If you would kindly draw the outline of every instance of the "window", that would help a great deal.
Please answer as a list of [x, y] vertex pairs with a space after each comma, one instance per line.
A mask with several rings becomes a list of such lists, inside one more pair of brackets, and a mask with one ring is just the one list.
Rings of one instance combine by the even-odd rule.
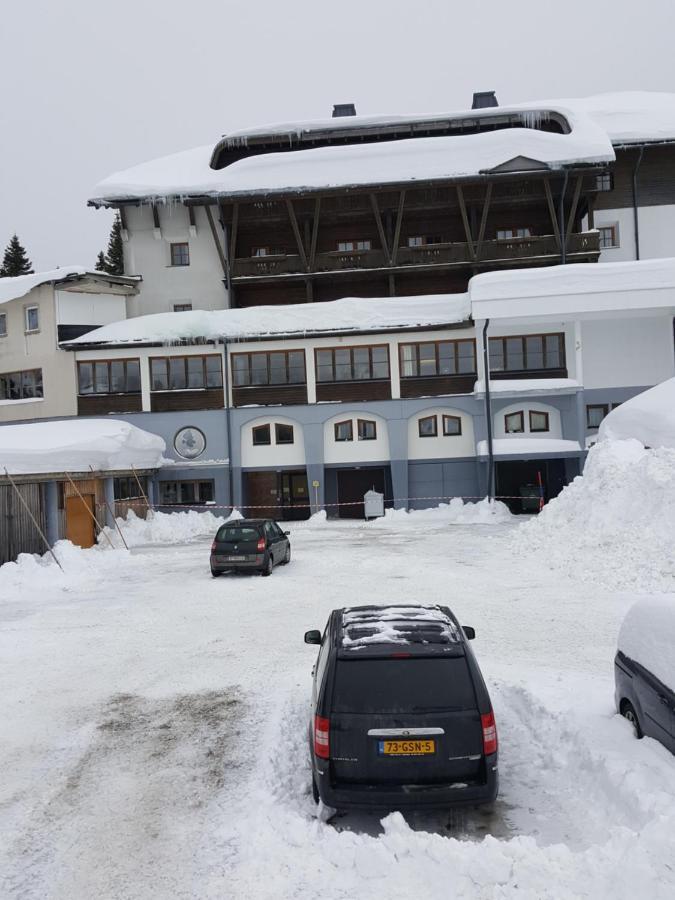
[[437, 416], [431, 416], [423, 417], [418, 420], [418, 432], [420, 438], [433, 437], [437, 437]]
[[[143, 496], [147, 497], [147, 476], [138, 476], [138, 481], [135, 476], [114, 478], [114, 500], [120, 500], [143, 499]], [[139, 488], [139, 480], [141, 485]]]
[[157, 391], [202, 390], [207, 389], [222, 388], [222, 364], [221, 357], [217, 355], [203, 356], [169, 357], [152, 358], [150, 361], [151, 371], [151, 391]]
[[443, 243], [440, 235], [417, 235], [415, 236], [408, 236], [407, 243], [408, 247], [419, 247]]
[[508, 240], [531, 237], [532, 233], [530, 227], [510, 227], [510, 228], [497, 229], [497, 240]]
[[276, 444], [294, 444], [294, 430], [293, 426], [287, 424], [275, 423], [275, 440]]
[[36, 306], [30, 306], [25, 308], [25, 331], [30, 332], [39, 331], [39, 308]]
[[233, 385], [237, 387], [259, 386], [293, 384], [306, 384], [305, 359], [304, 349], [303, 350], [281, 351], [233, 354], [232, 361]]
[[443, 376], [463, 374], [472, 374], [476, 373], [475, 343], [472, 339], [466, 340], [416, 343], [400, 345], [401, 378]]
[[505, 430], [507, 434], [512, 433], [524, 433], [524, 415], [522, 411], [518, 411], [505, 416]]
[[186, 241], [180, 243], [171, 243], [170, 247], [171, 259], [171, 266], [190, 266], [189, 245]]
[[533, 370], [562, 369], [565, 367], [564, 348], [564, 334], [546, 334], [506, 337], [489, 338], [489, 346], [490, 368], [491, 372], [515, 372]]
[[462, 425], [460, 417], [452, 415], [443, 415], [443, 436], [460, 436], [462, 433]]
[[613, 190], [614, 184], [613, 174], [609, 172], [604, 172], [604, 173], [596, 175], [596, 191], [609, 191]]
[[529, 412], [529, 428], [530, 432], [549, 432], [549, 415], [547, 412], [531, 410]]
[[347, 420], [341, 422], [335, 423], [334, 427], [335, 439], [336, 442], [347, 441], [353, 441], [353, 425], [352, 420]]
[[619, 248], [618, 225], [616, 224], [611, 225], [601, 226], [598, 228], [599, 234], [599, 243], [600, 249]]
[[271, 430], [269, 424], [257, 426], [252, 428], [252, 442], [254, 446], [271, 445]]
[[159, 481], [160, 504], [165, 506], [182, 505], [196, 506], [214, 502], [214, 481], [209, 481]]
[[179, 303], [173, 305], [173, 311], [177, 312], [192, 311], [192, 303]]
[[345, 347], [316, 350], [316, 377], [319, 382], [335, 382], [389, 379], [389, 355], [387, 346], [364, 346], [362, 347]]
[[44, 397], [43, 389], [42, 369], [34, 369], [0, 374], [0, 400], [20, 400]]
[[365, 440], [376, 440], [377, 436], [376, 422], [372, 420], [357, 419], [357, 424], [358, 440], [362, 441]]
[[115, 360], [100, 360], [78, 363], [78, 389], [80, 395], [99, 394], [139, 393], [141, 389], [140, 380], [140, 363], [138, 359], [117, 359]]
[[0, 337], [7, 335], [7, 313], [0, 313]]
[[285, 251], [283, 249], [269, 246], [258, 246], [251, 248], [251, 257], [259, 258], [271, 256], [278, 256], [285, 255]]
[[586, 411], [587, 429], [597, 429], [600, 425], [602, 421], [607, 415], [609, 411], [609, 404], [593, 404], [586, 406]]
[[337, 248], [339, 252], [354, 252], [371, 250], [373, 244], [369, 238], [364, 240], [354, 240], [338, 241], [338, 246]]

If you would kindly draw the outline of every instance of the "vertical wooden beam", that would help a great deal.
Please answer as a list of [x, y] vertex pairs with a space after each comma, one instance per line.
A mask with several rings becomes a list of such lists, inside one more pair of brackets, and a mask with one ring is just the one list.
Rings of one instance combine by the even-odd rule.
[[153, 224], [155, 228], [159, 229], [160, 227], [159, 213], [158, 212], [157, 204], [153, 203], [151, 205], [153, 217]]
[[238, 202], [234, 202], [232, 208], [232, 220], [230, 228], [228, 258], [231, 271], [232, 271], [236, 257], [236, 247], [238, 232], [239, 206]]
[[405, 200], [406, 192], [404, 188], [400, 193], [395, 227], [390, 260], [392, 266], [396, 265], [397, 256], [400, 238]]
[[583, 176], [579, 175], [576, 180], [572, 201], [568, 217], [568, 221], [565, 236], [566, 244], [568, 240], [573, 228], [583, 182]]
[[369, 196], [374, 215], [383, 252], [386, 260], [391, 261], [391, 258], [382, 221], [381, 213], [379, 207], [376, 195], [371, 192]]
[[595, 203], [595, 195], [591, 194], [588, 199], [588, 226], [589, 230], [593, 230], [595, 227], [594, 219]]
[[292, 228], [296, 241], [298, 250], [303, 266], [307, 272], [309, 271], [308, 262], [299, 227], [293, 204], [293, 203], [290, 199], [286, 199], [286, 205]]
[[309, 303], [313, 302], [314, 298], [313, 293], [313, 284], [312, 280], [308, 278], [305, 283], [306, 289], [306, 301]]
[[480, 257], [482, 245], [484, 240], [493, 186], [492, 182], [488, 182], [482, 211], [477, 242], [476, 247], [475, 258], [477, 261]]
[[396, 296], [395, 279], [394, 274], [390, 273], [388, 276], [388, 284], [389, 296]]
[[224, 275], [228, 275], [228, 266], [224, 251], [218, 235], [210, 206], [207, 203], [204, 207], [207, 218], [218, 255]]
[[195, 216], [194, 207], [192, 204], [188, 204], [187, 210], [188, 208], [189, 223], [191, 227], [196, 227], [196, 223]]
[[463, 191], [461, 185], [457, 184], [456, 188], [457, 196], [468, 247], [471, 260], [475, 260], [475, 249], [468, 219], [466, 206]]
[[309, 265], [310, 271], [314, 271], [318, 236], [318, 232], [320, 216], [321, 200], [320, 196], [315, 198], [315, 201], [310, 248]]
[[561, 247], [560, 235], [557, 218], [549, 178], [544, 178], [544, 187], [546, 199], [554, 235], [558, 248]]

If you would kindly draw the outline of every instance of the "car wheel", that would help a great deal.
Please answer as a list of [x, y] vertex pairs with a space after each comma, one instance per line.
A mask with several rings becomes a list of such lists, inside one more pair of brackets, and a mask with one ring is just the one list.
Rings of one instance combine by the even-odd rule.
[[223, 573], [212, 568], [211, 569], [211, 574], [214, 578], [218, 577]]
[[268, 577], [272, 575], [273, 569], [273, 561], [271, 552], [268, 556], [267, 561], [262, 570], [262, 576]]
[[313, 775], [312, 777], [312, 795], [315, 803], [318, 804], [320, 801], [320, 797], [317, 784]]
[[290, 562], [291, 558], [291, 551], [290, 544], [287, 546], [284, 558], [282, 561], [282, 565], [286, 565]]
[[644, 736], [635, 710], [630, 701], [624, 701], [621, 707], [621, 713], [624, 718], [631, 723], [635, 734], [636, 738], [640, 739]]

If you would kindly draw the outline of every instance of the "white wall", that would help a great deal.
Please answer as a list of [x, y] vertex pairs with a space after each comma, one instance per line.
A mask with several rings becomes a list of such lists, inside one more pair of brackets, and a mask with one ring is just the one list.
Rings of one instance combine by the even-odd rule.
[[[562, 439], [562, 433], [560, 412], [555, 408], [544, 403], [523, 401], [514, 403], [500, 410], [494, 414], [493, 431], [495, 439], [502, 438], [533, 438]], [[549, 413], [549, 430], [545, 432], [530, 432], [529, 423], [529, 411]], [[505, 417], [510, 414], [522, 410], [524, 421], [524, 432], [518, 433], [507, 433], [505, 427]]]
[[[129, 298], [127, 305], [129, 315], [134, 316], [152, 313], [172, 311], [175, 303], [191, 303], [194, 309], [226, 309], [229, 304], [228, 294], [223, 283], [223, 272], [205, 211], [201, 208], [195, 208], [196, 233], [191, 236], [187, 208], [180, 204], [168, 204], [159, 208], [160, 231], [154, 228], [152, 212], [150, 206], [129, 207], [125, 209], [128, 239], [124, 245], [125, 273], [131, 275], [141, 275], [143, 279], [138, 296]], [[171, 267], [170, 244], [175, 242], [189, 242], [190, 266]], [[215, 224], [219, 237], [223, 241], [223, 230], [214, 211]]]
[[639, 209], [639, 223], [640, 255], [642, 259], [670, 257], [675, 256], [675, 205], [670, 205], [643, 207]]
[[[272, 414], [263, 416], [247, 423], [241, 428], [241, 464], [243, 468], [264, 467], [276, 467], [296, 466], [304, 469], [305, 462], [304, 432], [301, 424], [281, 415]], [[294, 432], [294, 443], [276, 445], [275, 440], [275, 423], [284, 424], [293, 426]], [[253, 445], [252, 436], [252, 429], [265, 424], [270, 424], [271, 440], [271, 445]]]
[[[324, 461], [326, 465], [344, 463], [365, 463], [389, 459], [389, 444], [387, 422], [382, 418], [364, 409], [357, 412], [345, 410], [327, 421], [324, 426]], [[358, 440], [358, 429], [357, 422], [358, 418], [376, 421], [376, 440]], [[352, 420], [353, 441], [336, 441], [334, 427], [335, 423]]]
[[119, 295], [55, 290], [56, 304], [56, 318], [57, 324], [84, 325], [100, 326], [126, 319], [126, 296]]
[[[471, 457], [475, 455], [475, 443], [472, 417], [463, 411], [442, 407], [431, 407], [417, 413], [408, 420], [408, 458], [416, 460], [426, 459]], [[418, 423], [419, 419], [427, 417], [436, 414], [438, 435], [434, 437], [420, 437]], [[458, 416], [461, 420], [461, 435], [455, 436], [443, 436], [443, 415]]]
[[648, 317], [582, 321], [582, 352], [585, 388], [626, 387], [654, 385], [675, 375], [672, 317]]
[[[619, 247], [602, 250], [598, 262], [618, 262], [636, 259], [634, 220], [632, 208], [620, 208], [609, 210], [602, 210], [594, 212], [594, 224], [596, 228], [617, 224], [618, 226]], [[641, 242], [641, 250], [644, 257], [644, 249]]]

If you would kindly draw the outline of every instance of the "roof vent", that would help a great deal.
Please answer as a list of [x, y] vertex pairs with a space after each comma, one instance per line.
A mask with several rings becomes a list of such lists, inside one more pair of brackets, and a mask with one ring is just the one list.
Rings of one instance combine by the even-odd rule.
[[493, 107], [498, 107], [498, 102], [494, 91], [486, 91], [484, 92], [474, 92], [472, 104], [472, 109], [479, 109]]
[[355, 103], [346, 103], [344, 104], [334, 104], [332, 115], [333, 118], [350, 116], [355, 116], [356, 114]]

